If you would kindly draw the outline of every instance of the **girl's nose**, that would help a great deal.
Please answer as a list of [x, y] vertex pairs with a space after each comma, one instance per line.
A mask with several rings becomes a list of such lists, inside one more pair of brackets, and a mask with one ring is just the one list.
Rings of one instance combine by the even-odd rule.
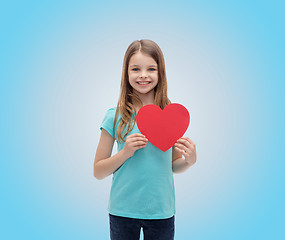
[[141, 75], [141, 77], [147, 77], [147, 76], [146, 72], [143, 71]]

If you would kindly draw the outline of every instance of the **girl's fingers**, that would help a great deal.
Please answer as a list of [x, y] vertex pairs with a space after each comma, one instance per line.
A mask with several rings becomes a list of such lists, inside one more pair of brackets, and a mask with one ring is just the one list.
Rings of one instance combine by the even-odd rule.
[[175, 147], [179, 149], [179, 150], [183, 150], [182, 149], [186, 151], [186, 147], [182, 144], [178, 143], [175, 143]]
[[[175, 146], [179, 148], [181, 152], [186, 154], [190, 154], [194, 149], [192, 146], [188, 147], [187, 147], [184, 145], [179, 143], [175, 143]], [[189, 142], [188, 144], [190, 144]]]
[[186, 137], [182, 137], [182, 139], [184, 139], [190, 143], [191, 144], [195, 145], [195, 144], [190, 138]]
[[148, 143], [145, 141], [136, 141], [135, 144], [135, 146], [145, 145]]
[[175, 150], [179, 152], [184, 156], [185, 156], [186, 152], [183, 150], [177, 147], [175, 147]]
[[184, 151], [177, 147], [175, 147], [176, 150], [181, 152], [185, 152]]
[[190, 140], [192, 143], [189, 142], [189, 140], [186, 140], [185, 137], [183, 138], [178, 139], [176, 143], [180, 143], [186, 145], [187, 147], [188, 148], [192, 150], [195, 148], [195, 145], [193, 141], [191, 140]]
[[141, 137], [135, 137], [131, 140], [134, 141], [148, 141], [148, 139], [144, 137], [140, 136]]
[[145, 139], [146, 138], [143, 134], [137, 133], [135, 133], [133, 134], [128, 137], [133, 138]]
[[145, 143], [141, 145], [136, 146], [139, 148], [143, 148], [146, 147], [147, 143]]
[[179, 139], [176, 143], [176, 144], [187, 145], [185, 146], [190, 147], [191, 144], [189, 144], [191, 143], [184, 139]]

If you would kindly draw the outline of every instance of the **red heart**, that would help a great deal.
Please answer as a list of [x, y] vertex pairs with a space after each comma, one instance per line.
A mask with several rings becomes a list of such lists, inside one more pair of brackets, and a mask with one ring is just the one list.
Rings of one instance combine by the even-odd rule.
[[189, 125], [190, 121], [190, 115], [187, 109], [182, 105], [177, 103], [173, 103], [168, 105], [162, 110], [159, 106], [152, 104], [146, 105], [141, 108], [137, 113], [136, 120], [138, 128], [143, 135], [155, 146], [164, 152], [174, 145], [179, 138], [183, 136], [187, 129]]

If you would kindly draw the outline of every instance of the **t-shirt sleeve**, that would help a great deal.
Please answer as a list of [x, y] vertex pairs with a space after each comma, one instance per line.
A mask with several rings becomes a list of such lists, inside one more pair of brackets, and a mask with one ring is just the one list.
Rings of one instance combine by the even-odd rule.
[[115, 109], [113, 108], [109, 108], [111, 109], [108, 109], [102, 122], [100, 128], [101, 131], [102, 129], [103, 127], [113, 138], [113, 127], [115, 115]]

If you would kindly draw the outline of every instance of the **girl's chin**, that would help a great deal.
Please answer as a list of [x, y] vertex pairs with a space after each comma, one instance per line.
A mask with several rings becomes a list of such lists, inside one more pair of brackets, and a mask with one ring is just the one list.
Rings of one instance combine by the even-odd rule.
[[135, 89], [133, 88], [134, 91], [139, 94], [149, 94], [149, 93], [154, 91], [154, 89], [136, 89], [138, 88]]

